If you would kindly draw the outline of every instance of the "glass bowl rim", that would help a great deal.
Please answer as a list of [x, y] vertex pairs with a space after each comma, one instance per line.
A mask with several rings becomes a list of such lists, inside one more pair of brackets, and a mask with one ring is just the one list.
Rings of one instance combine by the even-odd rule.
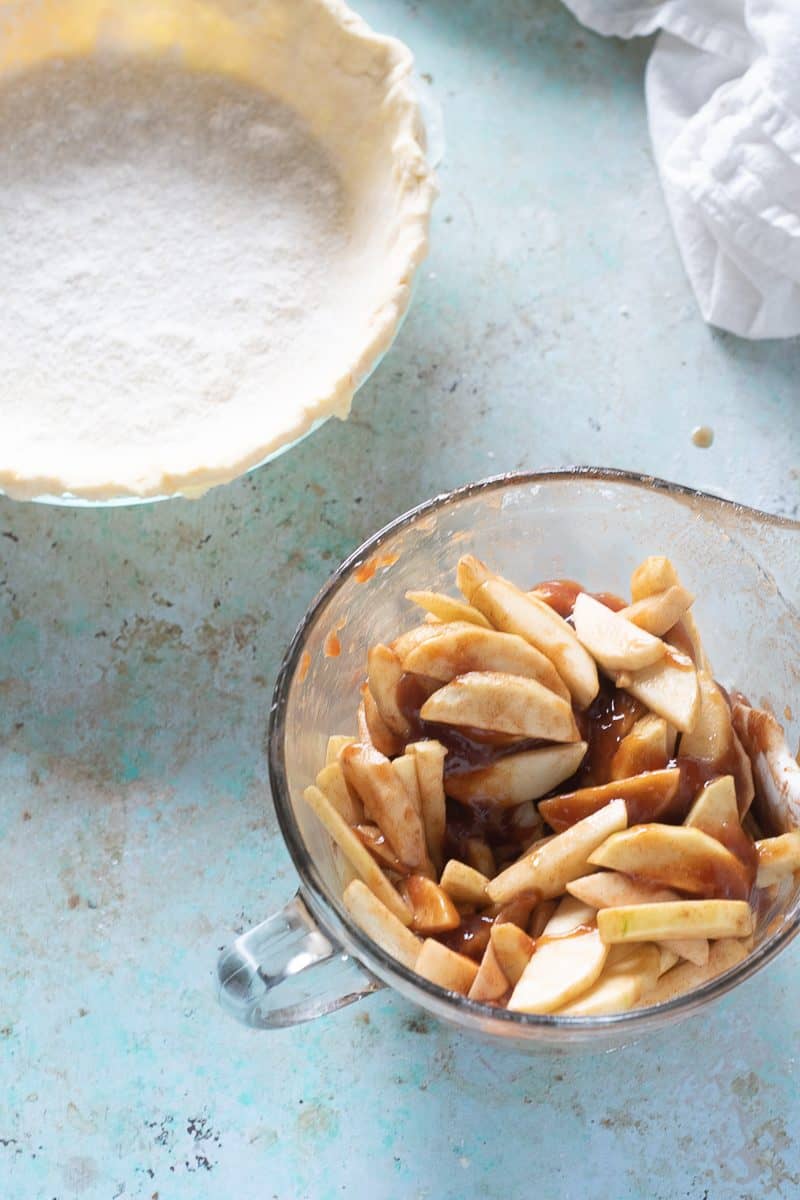
[[360, 961], [369, 971], [371, 959], [377, 963], [381, 978], [399, 976], [411, 992], [420, 991], [430, 998], [434, 1012], [447, 1005], [455, 1019], [477, 1022], [484, 1033], [496, 1022], [498, 1034], [512, 1035], [541, 1030], [572, 1032], [640, 1030], [662, 1025], [668, 1018], [685, 1016], [723, 995], [761, 970], [800, 933], [800, 900], [796, 901], [783, 925], [740, 962], [697, 987], [659, 1004], [612, 1014], [587, 1017], [519, 1013], [478, 1002], [434, 984], [393, 958], [359, 928], [339, 902], [330, 896], [314, 860], [307, 851], [293, 814], [286, 774], [284, 750], [284, 728], [290, 688], [304, 651], [307, 631], [354, 570], [380, 547], [384, 540], [428, 514], [448, 508], [477, 495], [513, 487], [570, 480], [617, 484], [660, 492], [665, 496], [689, 498], [746, 516], [754, 516], [762, 523], [800, 532], [800, 521], [776, 515], [703, 491], [648, 475], [619, 469], [575, 466], [495, 475], [443, 492], [409, 509], [379, 529], [345, 558], [314, 598], [296, 629], [279, 668], [269, 714], [267, 745], [270, 787], [280, 830], [312, 906], [337, 927], [348, 950], [354, 944]]

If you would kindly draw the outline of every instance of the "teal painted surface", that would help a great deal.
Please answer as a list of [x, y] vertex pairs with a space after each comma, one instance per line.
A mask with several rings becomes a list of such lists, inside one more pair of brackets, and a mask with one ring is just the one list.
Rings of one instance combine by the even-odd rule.
[[[0, 1195], [6, 1200], [261, 1198], [536, 1197], [590, 1200], [726, 1200], [796, 1196], [800, 1187], [797, 981], [800, 952], [795, 949], [707, 1016], [642, 1045], [599, 1057], [535, 1059], [462, 1039], [385, 993], [315, 1024], [268, 1036], [236, 1027], [216, 1006], [212, 984], [218, 948], [288, 899], [296, 883], [268, 802], [261, 741], [276, 667], [298, 618], [335, 563], [381, 523], [429, 494], [496, 471], [586, 462], [650, 471], [796, 516], [800, 497], [800, 348], [796, 343], [749, 345], [713, 333], [701, 324], [678, 262], [648, 148], [640, 85], [647, 46], [602, 41], [581, 30], [555, 3], [365, 0], [364, 15], [410, 42], [444, 107], [448, 141], [432, 254], [398, 343], [358, 398], [349, 423], [330, 422], [288, 456], [199, 502], [107, 511], [61, 511], [0, 501], [0, 962]], [[691, 428], [705, 422], [717, 432], [710, 451], [691, 445]]]

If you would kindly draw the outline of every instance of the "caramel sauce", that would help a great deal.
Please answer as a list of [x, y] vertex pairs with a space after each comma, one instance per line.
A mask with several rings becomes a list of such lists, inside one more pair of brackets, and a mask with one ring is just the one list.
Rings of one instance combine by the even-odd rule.
[[435, 934], [436, 939], [448, 948], [456, 952], [464, 955], [476, 961], [480, 961], [489, 942], [491, 929], [495, 919], [489, 915], [471, 914], [463, 917], [458, 927], [453, 930]]
[[538, 597], [546, 603], [564, 619], [571, 615], [578, 594], [585, 590], [581, 584], [573, 580], [565, 579], [555, 579], [541, 582], [535, 585], [533, 589]]
[[[573, 580], [565, 579], [554, 579], [538, 583], [532, 590], [536, 593], [537, 597], [545, 602], [561, 616], [566, 619], [571, 616], [577, 596], [586, 590], [581, 584]], [[589, 594], [595, 599], [613, 611], [619, 611], [627, 606], [627, 602], [614, 593], [599, 592]]]
[[611, 770], [611, 762], [622, 740], [630, 731], [636, 721], [646, 710], [643, 705], [629, 694], [615, 687], [610, 681], [602, 680], [597, 697], [585, 712], [576, 714], [576, 719], [582, 739], [588, 743], [588, 749], [583, 761], [573, 778], [562, 785], [560, 790], [567, 791], [609, 782]]
[[311, 663], [311, 657], [308, 651], [305, 651], [301, 658], [297, 674], [298, 683], [303, 683], [308, 675]]
[[474, 768], [488, 766], [508, 754], [542, 745], [541, 739], [521, 739], [505, 734], [464, 727], [457, 728], [441, 723], [423, 720], [420, 716], [420, 709], [430, 695], [430, 687], [426, 679], [410, 674], [405, 674], [400, 681], [397, 692], [398, 705], [410, 728], [410, 732], [407, 741], [412, 742], [428, 738], [438, 740], [448, 751], [445, 767], [445, 777], [459, 774]]

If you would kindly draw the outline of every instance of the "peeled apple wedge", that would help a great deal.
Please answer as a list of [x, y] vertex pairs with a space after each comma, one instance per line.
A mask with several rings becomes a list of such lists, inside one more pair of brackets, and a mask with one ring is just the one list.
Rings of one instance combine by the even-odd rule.
[[361, 690], [362, 698], [357, 717], [358, 739], [361, 743], [371, 745], [380, 753], [389, 758], [401, 753], [403, 749], [403, 739], [389, 729], [379, 711], [368, 685], [364, 684]]
[[537, 1013], [551, 1013], [575, 999], [595, 982], [602, 970], [608, 954], [608, 946], [602, 942], [598, 930], [592, 931], [539, 944], [515, 987], [508, 1004], [509, 1011]]
[[495, 628], [503, 632], [517, 634], [547, 656], [566, 685], [579, 708], [587, 708], [599, 691], [599, 679], [594, 661], [579, 641], [572, 628], [543, 601], [522, 591], [510, 582], [489, 572], [485, 565], [472, 556], [463, 556], [459, 563], [457, 575], [458, 585], [470, 603], [484, 614]]
[[546, 747], [509, 755], [488, 766], [448, 777], [447, 794], [462, 802], [488, 802], [499, 807], [514, 807], [526, 801], [538, 799], [574, 774], [585, 754], [587, 745], [584, 741], [570, 744]]
[[542, 817], [555, 830], [562, 831], [616, 799], [625, 800], [629, 823], [634, 824], [668, 815], [678, 792], [680, 773], [678, 767], [657, 771], [644, 772], [636, 776], [557, 795], [540, 803], [539, 810]]
[[494, 903], [504, 904], [522, 894], [536, 894], [541, 900], [560, 896], [570, 881], [586, 874], [590, 855], [612, 835], [627, 826], [627, 815], [624, 800], [613, 800], [603, 808], [554, 837], [548, 839], [490, 881], [486, 891]]
[[368, 651], [368, 685], [383, 720], [391, 731], [401, 737], [407, 737], [410, 731], [408, 722], [400, 710], [397, 700], [397, 689], [403, 675], [403, 668], [397, 654], [388, 646], [376, 644]]
[[642, 824], [615, 834], [589, 855], [587, 860], [593, 865], [613, 869], [653, 883], [675, 888], [683, 892], [714, 898], [746, 899], [751, 891], [745, 866], [716, 839], [694, 828], [651, 823]]
[[672, 754], [675, 739], [670, 737], [668, 724], [664, 719], [653, 714], [648, 714], [636, 721], [629, 733], [623, 737], [611, 761], [611, 779], [616, 780], [634, 776], [643, 772], [665, 769]]
[[586, 593], [579, 593], [572, 612], [575, 631], [578, 639], [600, 665], [607, 670], [638, 670], [658, 662], [666, 654], [666, 646], [661, 640], [640, 629]]
[[400, 860], [412, 868], [425, 867], [428, 860], [426, 840], [421, 818], [391, 762], [373, 747], [358, 742], [343, 749], [340, 760], [346, 781], [360, 798], [366, 811], [380, 828]]
[[633, 602], [663, 591], [680, 583], [677, 571], [669, 558], [655, 555], [646, 557], [633, 572], [631, 578], [631, 594]]
[[617, 686], [622, 687], [652, 711], [685, 733], [693, 728], [699, 710], [700, 698], [696, 669], [690, 659], [673, 648], [669, 648], [666, 656], [653, 665], [634, 672], [616, 672], [614, 676]]
[[534, 942], [522, 929], [510, 922], [492, 925], [490, 943], [493, 947], [498, 962], [511, 987], [515, 985], [521, 977], [534, 951]]
[[701, 699], [695, 722], [691, 730], [685, 733], [681, 741], [680, 752], [682, 757], [691, 757], [714, 762], [724, 761], [730, 756], [734, 736], [730, 709], [722, 693], [708, 672], [701, 670], [696, 673]]
[[492, 671], [532, 678], [569, 702], [570, 694], [550, 660], [521, 637], [475, 626], [454, 629], [444, 625], [440, 634], [421, 643], [402, 659], [403, 670], [447, 682], [460, 675], [475, 671]]
[[684, 822], [687, 827], [697, 828], [713, 837], [719, 839], [727, 827], [739, 826], [739, 814], [734, 779], [730, 774], [713, 779], [700, 791]]
[[596, 914], [596, 910], [593, 906], [583, 903], [571, 895], [567, 895], [559, 903], [555, 911], [543, 929], [543, 937], [561, 937], [571, 933], [583, 926], [590, 926], [594, 924]]
[[657, 637], [664, 637], [686, 613], [694, 601], [693, 595], [680, 585], [673, 585], [660, 592], [643, 597], [620, 611], [620, 616]]
[[462, 920], [452, 900], [442, 888], [432, 880], [422, 875], [412, 875], [400, 882], [399, 891], [412, 913], [411, 928], [417, 933], [429, 934], [456, 929]]
[[449, 949], [434, 939], [428, 938], [424, 941], [413, 969], [420, 975], [443, 988], [467, 995], [478, 973], [478, 965], [470, 959]]
[[429, 853], [437, 870], [441, 870], [446, 820], [446, 803], [443, 772], [447, 749], [436, 740], [429, 739], [406, 745], [406, 755], [412, 756], [415, 763], [423, 824]]
[[461, 621], [491, 629], [490, 623], [478, 610], [458, 599], [453, 598], [441, 593], [429, 591], [410, 591], [406, 593], [406, 598], [442, 622]]
[[580, 901], [597, 909], [680, 900], [679, 894], [671, 889], [631, 879], [622, 873], [614, 871], [599, 871], [574, 880], [566, 885], [568, 893]]
[[753, 768], [753, 773], [758, 785], [760, 803], [770, 828], [785, 833], [800, 826], [800, 766], [787, 746], [783, 729], [771, 713], [750, 707], [742, 702], [733, 705], [733, 723]]
[[445, 866], [440, 879], [440, 885], [456, 904], [469, 904], [479, 907], [488, 904], [487, 888], [489, 880], [485, 875], [471, 867], [457, 860], [449, 860]]
[[757, 886], [762, 887], [769, 886], [800, 870], [800, 830], [794, 830], [780, 836], [761, 840], [755, 843], [758, 857]]
[[537, 738], [560, 742], [578, 742], [579, 734], [570, 705], [536, 681], [523, 677], [493, 672], [471, 672], [458, 677], [433, 693], [419, 711], [424, 720], [459, 726], [465, 726], [522, 737]]
[[597, 915], [598, 932], [605, 943], [613, 943], [669, 940], [675, 938], [704, 938], [747, 937], [752, 933], [753, 923], [752, 910], [747, 902], [742, 900], [683, 900], [671, 902], [603, 909]]
[[476, 976], [467, 995], [470, 999], [480, 1002], [484, 1002], [498, 999], [509, 990], [510, 984], [497, 959], [493, 945], [490, 941], [485, 950]]
[[[592, 1016], [624, 1011], [631, 1008], [655, 986], [659, 976], [661, 964], [661, 953], [658, 947], [649, 943], [629, 947], [613, 947], [600, 977], [586, 992], [559, 1010], [561, 1014], [571, 1016]], [[615, 957], [613, 952], [621, 950], [622, 954]]]
[[691, 991], [739, 963], [747, 956], [748, 950], [747, 942], [733, 938], [724, 938], [712, 943], [709, 954], [709, 960], [705, 966], [699, 966], [686, 962], [673, 967], [662, 974], [654, 988], [637, 1002], [636, 1007], [647, 1007], [662, 1003]]

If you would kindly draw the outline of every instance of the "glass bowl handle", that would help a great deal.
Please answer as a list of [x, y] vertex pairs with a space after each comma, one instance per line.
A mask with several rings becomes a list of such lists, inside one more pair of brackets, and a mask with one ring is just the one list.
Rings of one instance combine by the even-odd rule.
[[240, 936], [219, 958], [217, 970], [219, 999], [225, 1009], [244, 1024], [261, 1029], [286, 1027], [308, 1021], [354, 1002], [385, 985], [371, 976], [319, 927], [299, 892], [282, 910]]

